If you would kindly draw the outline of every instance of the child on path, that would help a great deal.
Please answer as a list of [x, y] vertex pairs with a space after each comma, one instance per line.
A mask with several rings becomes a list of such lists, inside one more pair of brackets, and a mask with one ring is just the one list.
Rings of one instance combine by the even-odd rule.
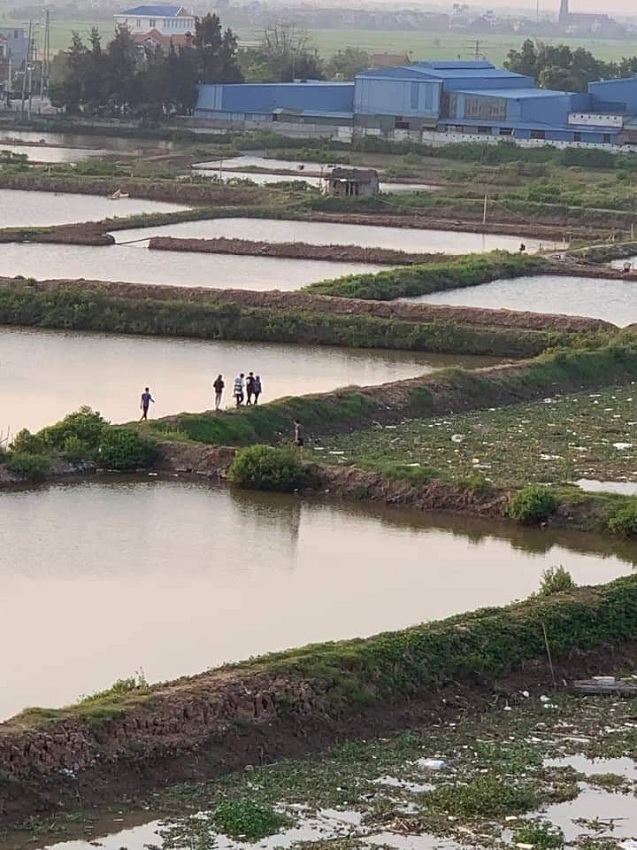
[[219, 374], [213, 383], [213, 387], [215, 392], [215, 411], [219, 411], [221, 404], [223, 390], [225, 386], [225, 383], [221, 374]]
[[155, 400], [153, 399], [149, 389], [149, 387], [145, 387], [144, 391], [141, 395], [140, 404], [140, 408], [142, 411], [142, 415], [140, 421], [148, 420], [147, 419], [150, 403], [154, 403]]

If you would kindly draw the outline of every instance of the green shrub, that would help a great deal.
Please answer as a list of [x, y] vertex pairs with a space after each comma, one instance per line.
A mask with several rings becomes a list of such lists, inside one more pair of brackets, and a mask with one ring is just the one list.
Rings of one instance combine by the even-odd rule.
[[458, 782], [451, 785], [444, 785], [429, 793], [424, 798], [425, 806], [431, 810], [462, 817], [480, 817], [491, 818], [523, 813], [536, 807], [538, 801], [531, 786], [527, 784], [517, 785], [494, 774], [484, 774], [465, 784]]
[[294, 451], [290, 449], [281, 449], [264, 445], [256, 445], [240, 450], [230, 468], [229, 473], [232, 481], [244, 488], [280, 492], [292, 492], [310, 486], [314, 479], [313, 473], [299, 461]]
[[90, 448], [95, 449], [99, 444], [102, 433], [108, 424], [99, 412], [95, 412], [89, 406], [82, 406], [79, 410], [66, 416], [59, 422], [40, 431], [37, 436], [41, 438], [48, 446], [60, 452], [64, 451], [65, 443], [70, 436], [76, 438]]
[[101, 466], [108, 469], [119, 470], [133, 470], [151, 466], [159, 455], [159, 447], [155, 440], [130, 429], [113, 427], [109, 427], [102, 432], [95, 458]]
[[39, 434], [33, 434], [27, 429], [22, 429], [16, 435], [10, 446], [11, 451], [17, 454], [33, 454], [37, 455], [46, 453], [46, 446], [45, 442]]
[[62, 455], [69, 463], [79, 463], [88, 460], [91, 456], [91, 450], [87, 443], [82, 440], [78, 437], [70, 434], [65, 440], [62, 450]]
[[633, 537], [637, 536], [637, 499], [632, 499], [608, 518], [608, 527], [611, 532], [622, 537]]
[[561, 564], [557, 567], [553, 567], [543, 570], [539, 593], [540, 596], [549, 596], [553, 594], [563, 592], [574, 589], [576, 585], [569, 571], [565, 569]]
[[541, 485], [528, 485], [517, 493], [510, 501], [508, 512], [510, 517], [524, 524], [536, 524], [546, 521], [557, 508], [559, 504], [557, 497], [549, 488]]
[[232, 838], [245, 838], [254, 841], [273, 835], [289, 822], [286, 817], [276, 812], [273, 808], [261, 806], [247, 800], [233, 801], [229, 800], [220, 804], [213, 813], [213, 820], [217, 828], [224, 834]]
[[50, 459], [47, 455], [23, 452], [10, 455], [7, 464], [8, 470], [14, 475], [22, 479], [31, 483], [38, 483], [43, 481], [51, 474], [51, 463]]

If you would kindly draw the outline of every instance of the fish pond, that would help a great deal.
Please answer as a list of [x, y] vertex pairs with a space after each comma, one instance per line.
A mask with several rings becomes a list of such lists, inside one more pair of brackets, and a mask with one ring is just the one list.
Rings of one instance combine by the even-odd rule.
[[474, 367], [498, 363], [494, 358], [435, 355], [427, 353], [218, 341], [46, 331], [0, 327], [0, 433], [15, 433], [23, 426], [33, 431], [57, 421], [71, 411], [87, 403], [112, 422], [128, 421], [138, 417], [139, 396], [144, 386], [150, 386], [156, 401], [150, 415], [158, 416], [210, 408], [213, 403], [211, 383], [220, 372], [226, 383], [224, 404], [231, 404], [232, 380], [240, 372], [253, 371], [262, 377], [264, 402], [283, 396], [322, 392], [353, 384], [364, 386], [412, 377], [450, 366]]
[[606, 320], [621, 327], [637, 322], [637, 281], [542, 275], [531, 277], [519, 277], [515, 279], [497, 281], [479, 286], [443, 291], [405, 300], [415, 302], [485, 308], [504, 308], [513, 310], [584, 316]]
[[3, 616], [0, 620], [0, 646], [4, 647], [0, 718], [6, 718], [31, 705], [61, 706], [141, 670], [150, 682], [166, 680], [269, 651], [400, 628], [479, 607], [503, 604], [536, 592], [544, 569], [561, 563], [579, 584], [596, 584], [631, 572], [637, 556], [632, 545], [584, 534], [544, 531], [466, 518], [247, 492], [198, 483], [112, 477], [79, 483], [0, 492], [0, 569], [3, 591]]

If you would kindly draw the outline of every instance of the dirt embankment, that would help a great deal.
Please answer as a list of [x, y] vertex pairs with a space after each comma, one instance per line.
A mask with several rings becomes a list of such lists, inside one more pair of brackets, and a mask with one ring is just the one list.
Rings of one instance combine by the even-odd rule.
[[343, 262], [357, 262], [396, 265], [412, 265], [430, 261], [447, 259], [443, 253], [439, 255], [411, 253], [398, 250], [378, 248], [369, 248], [353, 245], [315, 245], [301, 242], [277, 243], [225, 238], [203, 239], [194, 239], [163, 237], [152, 237], [149, 241], [149, 249], [154, 250], [175, 251], [287, 258]]
[[[119, 190], [133, 198], [138, 198], [191, 205], [248, 206], [268, 203], [268, 194], [259, 187], [228, 187], [223, 185], [190, 183], [176, 180], [150, 180], [120, 177], [110, 177], [62, 176], [38, 174], [7, 174], [0, 172], [0, 189], [9, 189], [108, 196]], [[123, 214], [121, 204], [116, 207], [117, 214]]]
[[465, 325], [514, 328], [525, 330], [553, 330], [571, 333], [605, 331], [617, 331], [615, 326], [603, 320], [584, 317], [516, 311], [436, 305], [422, 303], [384, 302], [308, 294], [303, 292], [259, 291], [225, 289], [221, 290], [201, 287], [191, 288], [160, 285], [148, 285], [90, 280], [58, 280], [26, 281], [20, 278], [0, 278], [0, 288], [17, 290], [29, 287], [38, 292], [49, 293], [78, 291], [100, 293], [113, 297], [138, 301], [150, 305], [154, 302], [173, 302], [186, 301], [195, 303], [277, 310], [294, 310], [337, 315], [363, 315], [390, 320], [395, 319], [417, 323], [444, 321]]

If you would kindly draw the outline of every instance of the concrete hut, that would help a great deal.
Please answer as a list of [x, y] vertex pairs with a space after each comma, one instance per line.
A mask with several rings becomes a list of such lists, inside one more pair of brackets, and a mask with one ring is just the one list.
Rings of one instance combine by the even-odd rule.
[[334, 167], [327, 179], [327, 193], [335, 196], [354, 197], [367, 197], [377, 195], [379, 191], [379, 183], [378, 172], [373, 169], [365, 169]]

